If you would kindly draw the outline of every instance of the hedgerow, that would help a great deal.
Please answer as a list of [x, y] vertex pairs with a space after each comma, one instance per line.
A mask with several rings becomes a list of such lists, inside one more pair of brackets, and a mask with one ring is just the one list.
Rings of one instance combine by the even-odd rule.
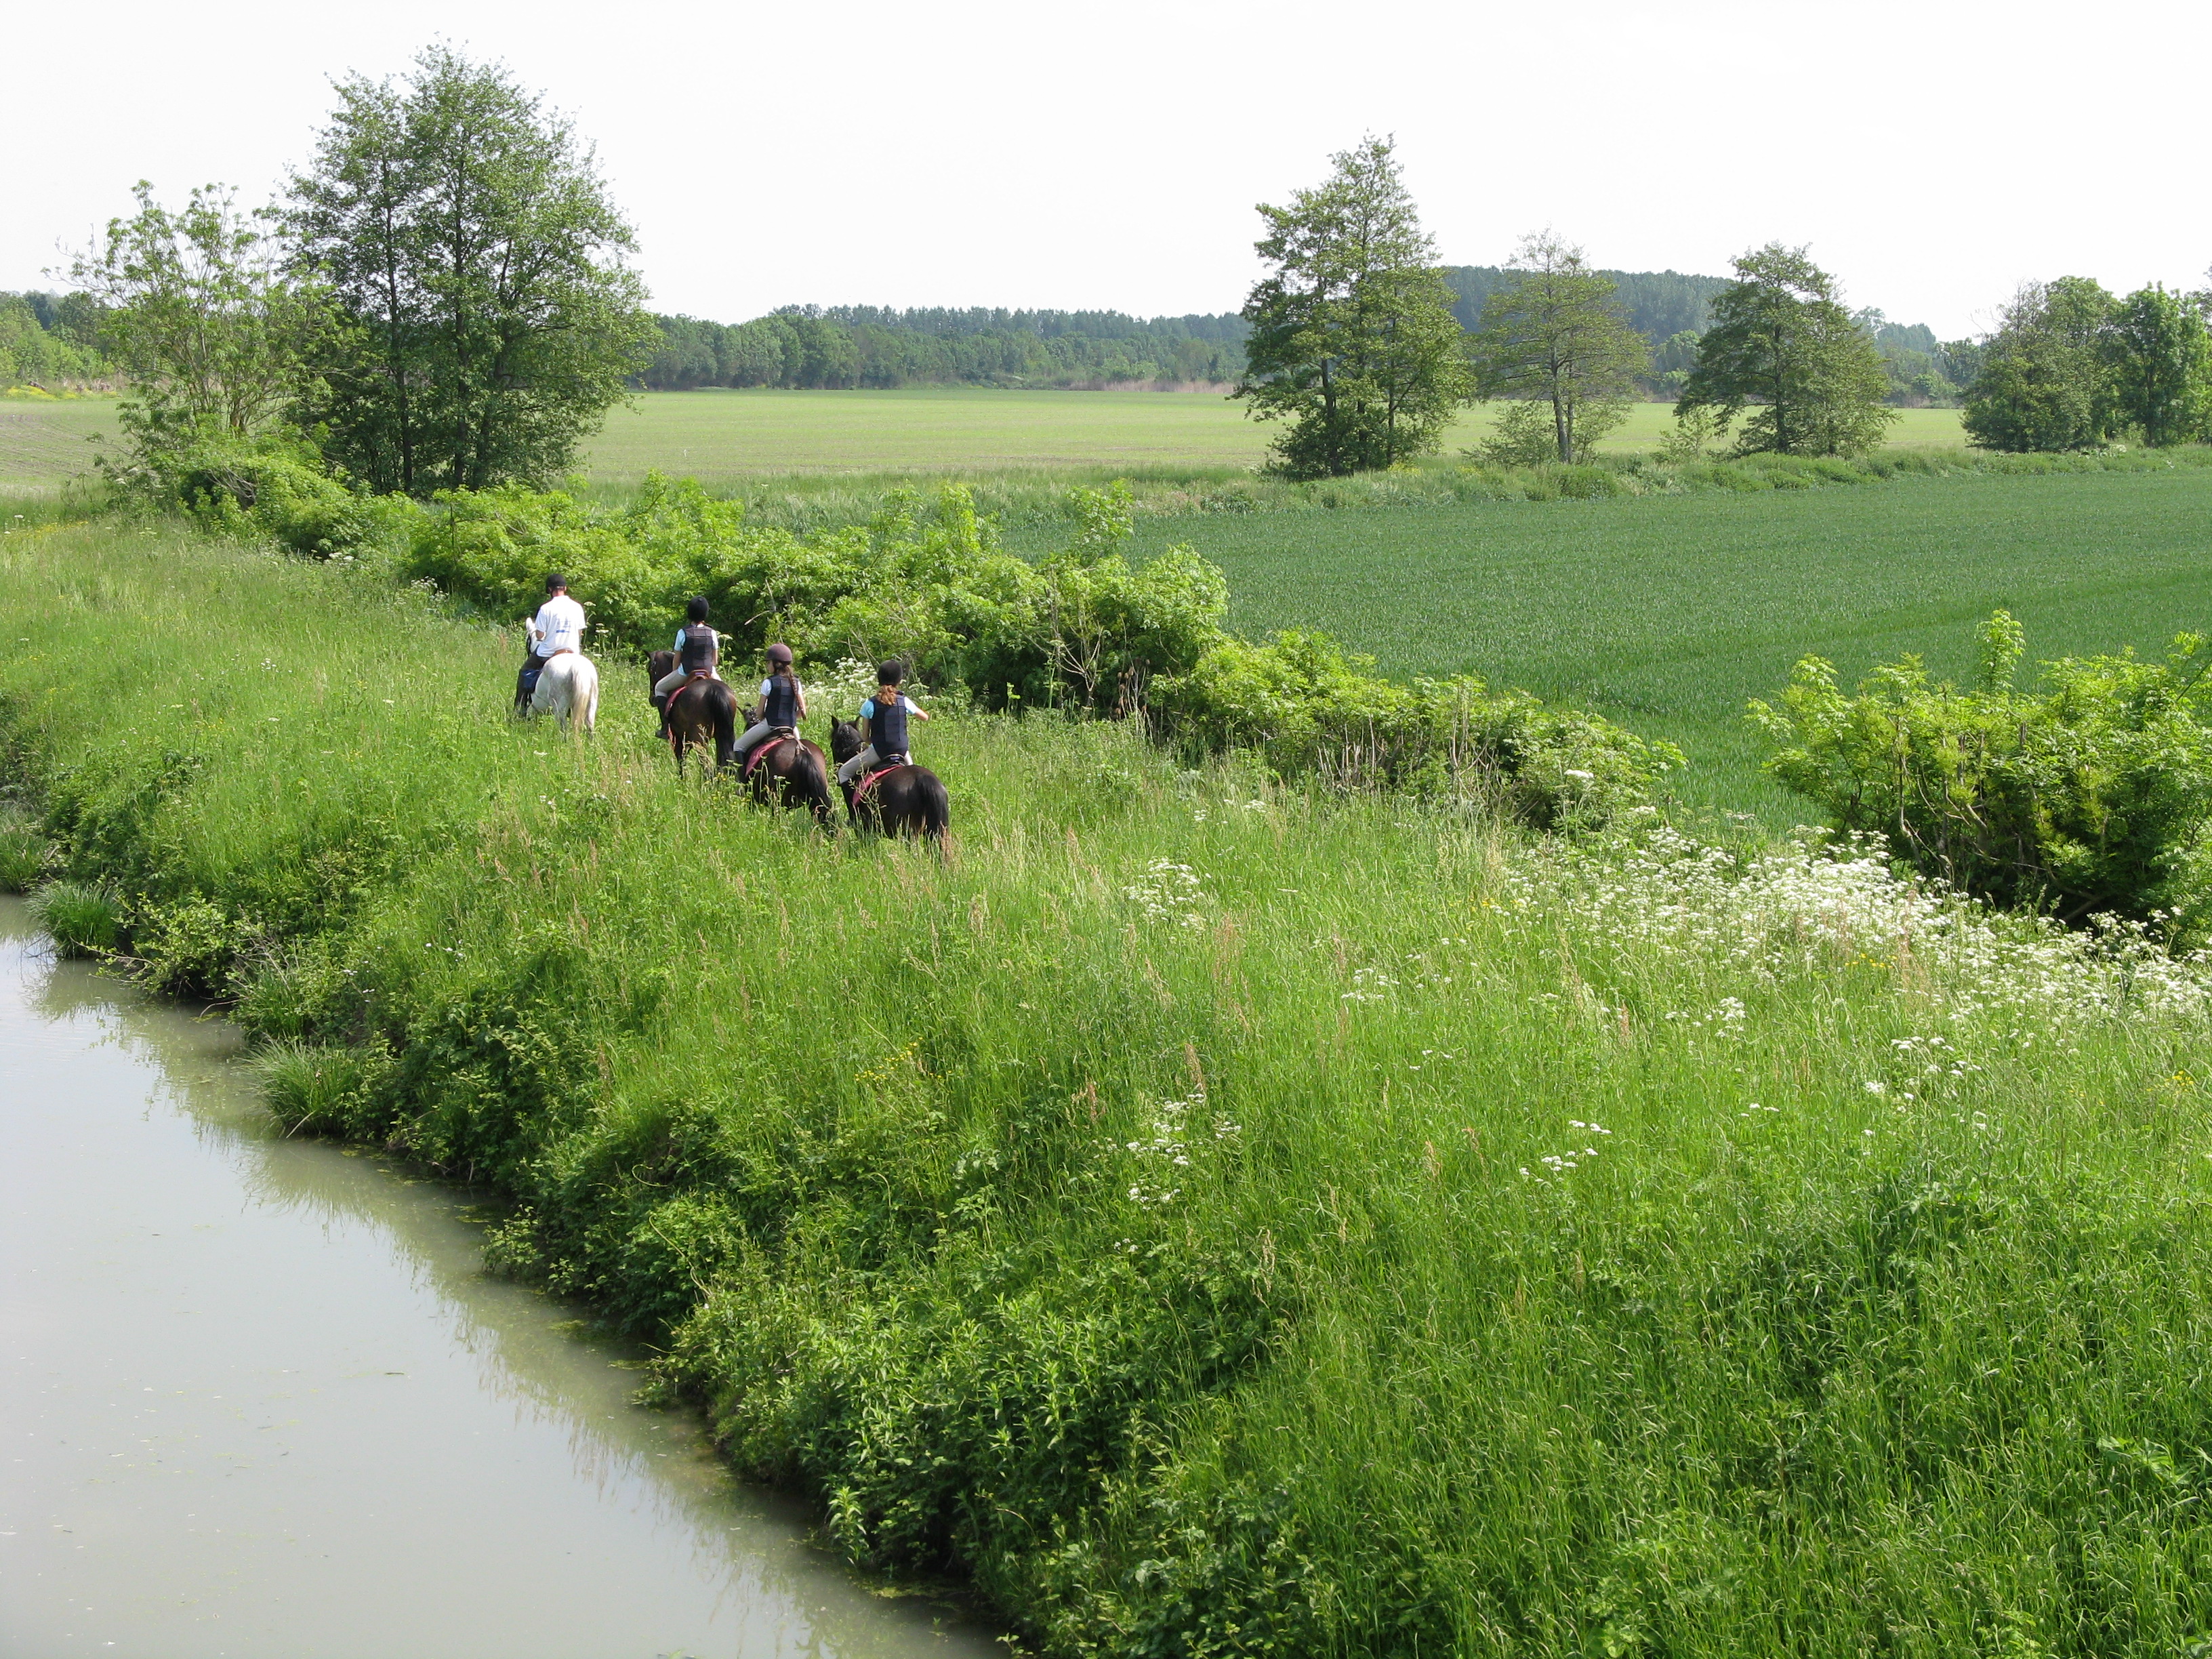
[[155, 487], [218, 533], [266, 536], [291, 551], [363, 561], [498, 619], [527, 615], [556, 569], [588, 605], [596, 650], [635, 655], [663, 644], [690, 596], [703, 595], [740, 659], [781, 638], [813, 664], [900, 658], [921, 680], [981, 706], [1137, 719], [1194, 755], [1251, 746], [1279, 776], [1316, 775], [1342, 785], [1473, 795], [1543, 827], [1592, 827], [1651, 797], [1654, 784], [1683, 757], [1595, 716], [1551, 708], [1522, 693], [1496, 694], [1474, 677], [1397, 686], [1321, 635], [1287, 633], [1255, 646], [1224, 630], [1229, 589], [1219, 569], [1182, 546], [1134, 564], [1118, 550], [1131, 531], [1136, 498], [1126, 486], [1071, 492], [1065, 546], [1035, 562], [1005, 551], [964, 486], [895, 493], [868, 522], [805, 536], [747, 526], [743, 505], [654, 473], [630, 502], [615, 509], [523, 486], [443, 494], [427, 509], [398, 497], [365, 498], [317, 469], [311, 447], [280, 434], [243, 445], [204, 434], [168, 453]]

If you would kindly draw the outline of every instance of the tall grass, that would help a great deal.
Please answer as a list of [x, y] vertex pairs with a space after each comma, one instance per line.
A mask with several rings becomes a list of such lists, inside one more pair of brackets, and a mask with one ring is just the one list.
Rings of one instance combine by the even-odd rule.
[[[0, 722], [71, 878], [117, 887], [140, 960], [235, 998], [289, 1123], [378, 1139], [514, 1200], [494, 1254], [663, 1346], [666, 1384], [702, 1400], [739, 1466], [811, 1491], [847, 1551], [894, 1569], [964, 1570], [1035, 1645], [1060, 1654], [2172, 1654], [2212, 1629], [2212, 1401], [2206, 975], [2122, 937], [2100, 946], [1901, 885], [1855, 848], [1727, 854], [1654, 828], [1609, 845], [1565, 848], [1389, 800], [1320, 801], [1224, 769], [1182, 773], [1127, 732], [1046, 721], [939, 720], [921, 738], [954, 796], [947, 852], [836, 837], [674, 779], [616, 665], [595, 743], [507, 723], [507, 643], [350, 575], [169, 538], [89, 528], [1, 544]], [[87, 657], [111, 665], [102, 699], [81, 695]], [[135, 649], [158, 617], [167, 654]]]

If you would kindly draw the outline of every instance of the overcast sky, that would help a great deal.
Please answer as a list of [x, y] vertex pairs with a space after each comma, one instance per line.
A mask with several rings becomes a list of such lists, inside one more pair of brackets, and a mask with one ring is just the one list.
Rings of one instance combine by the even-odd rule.
[[1112, 7], [848, 0], [837, 5], [507, 3], [505, 0], [389, 0], [371, 9], [118, 0], [52, 32], [0, 101], [0, 287], [45, 286], [59, 244], [82, 244], [144, 176], [168, 197], [219, 179], [262, 199], [308, 151], [339, 73], [393, 74], [432, 39], [500, 59], [578, 121], [635, 227], [656, 307], [734, 321], [792, 302], [1117, 308], [1150, 315], [1236, 309], [1254, 276], [1255, 204], [1322, 179], [1330, 155], [1370, 131], [1395, 135], [1409, 182], [1447, 263], [1498, 264], [1525, 231], [1550, 224], [1608, 266], [1722, 273], [1730, 255], [1769, 239], [1807, 243], [1857, 303], [1954, 335], [1978, 327], [2022, 278], [2085, 273], [2123, 291], [2153, 280], [2196, 287], [2212, 260], [2212, 218], [2201, 188], [2203, 74], [2212, 7], [2155, 3], [2114, 13], [2026, 3], [1584, 3], [1577, 6], [1140, 0]]

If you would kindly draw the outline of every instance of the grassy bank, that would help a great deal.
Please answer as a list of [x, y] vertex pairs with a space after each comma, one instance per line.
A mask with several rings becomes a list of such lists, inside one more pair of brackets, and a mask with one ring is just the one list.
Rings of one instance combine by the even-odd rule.
[[2199, 971], [1978, 915], [1895, 884], [1874, 864], [1784, 848], [1742, 863], [1664, 834], [1576, 851], [1381, 799], [1323, 803], [1221, 769], [1184, 774], [1116, 727], [945, 720], [923, 736], [954, 797], [947, 854], [817, 836], [670, 776], [621, 670], [593, 744], [505, 721], [512, 645], [353, 574], [148, 531], [38, 529], [0, 541], [0, 710], [13, 785], [36, 805], [77, 902], [113, 899], [142, 973], [224, 993], [263, 1043], [275, 1108], [307, 1127], [380, 1139], [513, 1200], [495, 1253], [667, 1349], [666, 1382], [701, 1398], [740, 1466], [816, 1493], [842, 1547], [892, 1569], [964, 1571], [1035, 1645], [1058, 1654], [2170, 1655], [2212, 1630], [2212, 1395], [2206, 990]]

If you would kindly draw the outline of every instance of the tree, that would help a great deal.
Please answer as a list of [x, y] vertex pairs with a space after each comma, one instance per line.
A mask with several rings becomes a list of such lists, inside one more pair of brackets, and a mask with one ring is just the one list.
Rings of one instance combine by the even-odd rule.
[[1615, 302], [1615, 284], [1588, 266], [1583, 251], [1547, 231], [1526, 237], [1509, 267], [1510, 280], [1485, 303], [1482, 329], [1472, 343], [1475, 370], [1482, 395], [1548, 405], [1551, 441], [1559, 462], [1572, 465], [1589, 445], [1624, 419], [1636, 379], [1650, 367], [1650, 349]]
[[2204, 431], [2212, 396], [2212, 342], [2208, 339], [2203, 313], [2197, 300], [2152, 286], [2131, 294], [2115, 308], [2106, 337], [2114, 404], [2123, 422], [2141, 428], [2146, 444], [2161, 447], [2193, 440]]
[[313, 167], [292, 179], [287, 217], [303, 262], [327, 279], [344, 319], [322, 365], [327, 392], [308, 412], [327, 429], [330, 455], [375, 488], [419, 495], [518, 479], [544, 483], [561, 473], [658, 341], [638, 276], [629, 267], [634, 234], [608, 199], [592, 155], [566, 119], [550, 113], [500, 65], [477, 64], [441, 46], [424, 52], [404, 83], [356, 77], [338, 84], [339, 107], [321, 135]]
[[123, 412], [125, 425], [143, 454], [209, 425], [242, 438], [270, 423], [300, 395], [307, 375], [304, 365], [327, 320], [326, 296], [317, 284], [288, 276], [282, 243], [270, 234], [267, 212], [243, 213], [228, 187], [214, 184], [193, 190], [184, 210], [173, 214], [155, 201], [151, 185], [143, 180], [133, 188], [139, 211], [130, 218], [112, 220], [100, 242], [73, 260], [69, 275], [101, 307], [99, 330], [131, 386]]
[[1803, 250], [1771, 244], [1734, 259], [1735, 280], [1712, 301], [1713, 325], [1701, 338], [1698, 359], [1676, 406], [1677, 416], [1704, 407], [1731, 419], [1750, 404], [1758, 410], [1746, 422], [1738, 445], [1743, 452], [1814, 455], [1854, 454], [1872, 447], [1897, 416], [1883, 406], [1890, 380], [1875, 344], [1840, 301], [1833, 278], [1810, 263]]
[[1371, 137], [1333, 158], [1336, 173], [1323, 186], [1298, 192], [1289, 207], [1259, 206], [1270, 232], [1255, 247], [1273, 270], [1253, 288], [1242, 314], [1251, 327], [1245, 373], [1236, 391], [1259, 419], [1291, 422], [1275, 446], [1279, 470], [1296, 477], [1334, 477], [1381, 467], [1436, 449], [1446, 422], [1471, 391], [1462, 331], [1451, 313], [1452, 297], [1405, 187], [1389, 141]]
[[2106, 440], [2118, 420], [2108, 337], [2118, 301], [2092, 279], [2068, 276], [2052, 282], [2024, 283], [2004, 309], [1999, 328], [1980, 349], [1968, 389], [1962, 423], [1977, 446], [2002, 452], [2066, 451], [2095, 447]]

